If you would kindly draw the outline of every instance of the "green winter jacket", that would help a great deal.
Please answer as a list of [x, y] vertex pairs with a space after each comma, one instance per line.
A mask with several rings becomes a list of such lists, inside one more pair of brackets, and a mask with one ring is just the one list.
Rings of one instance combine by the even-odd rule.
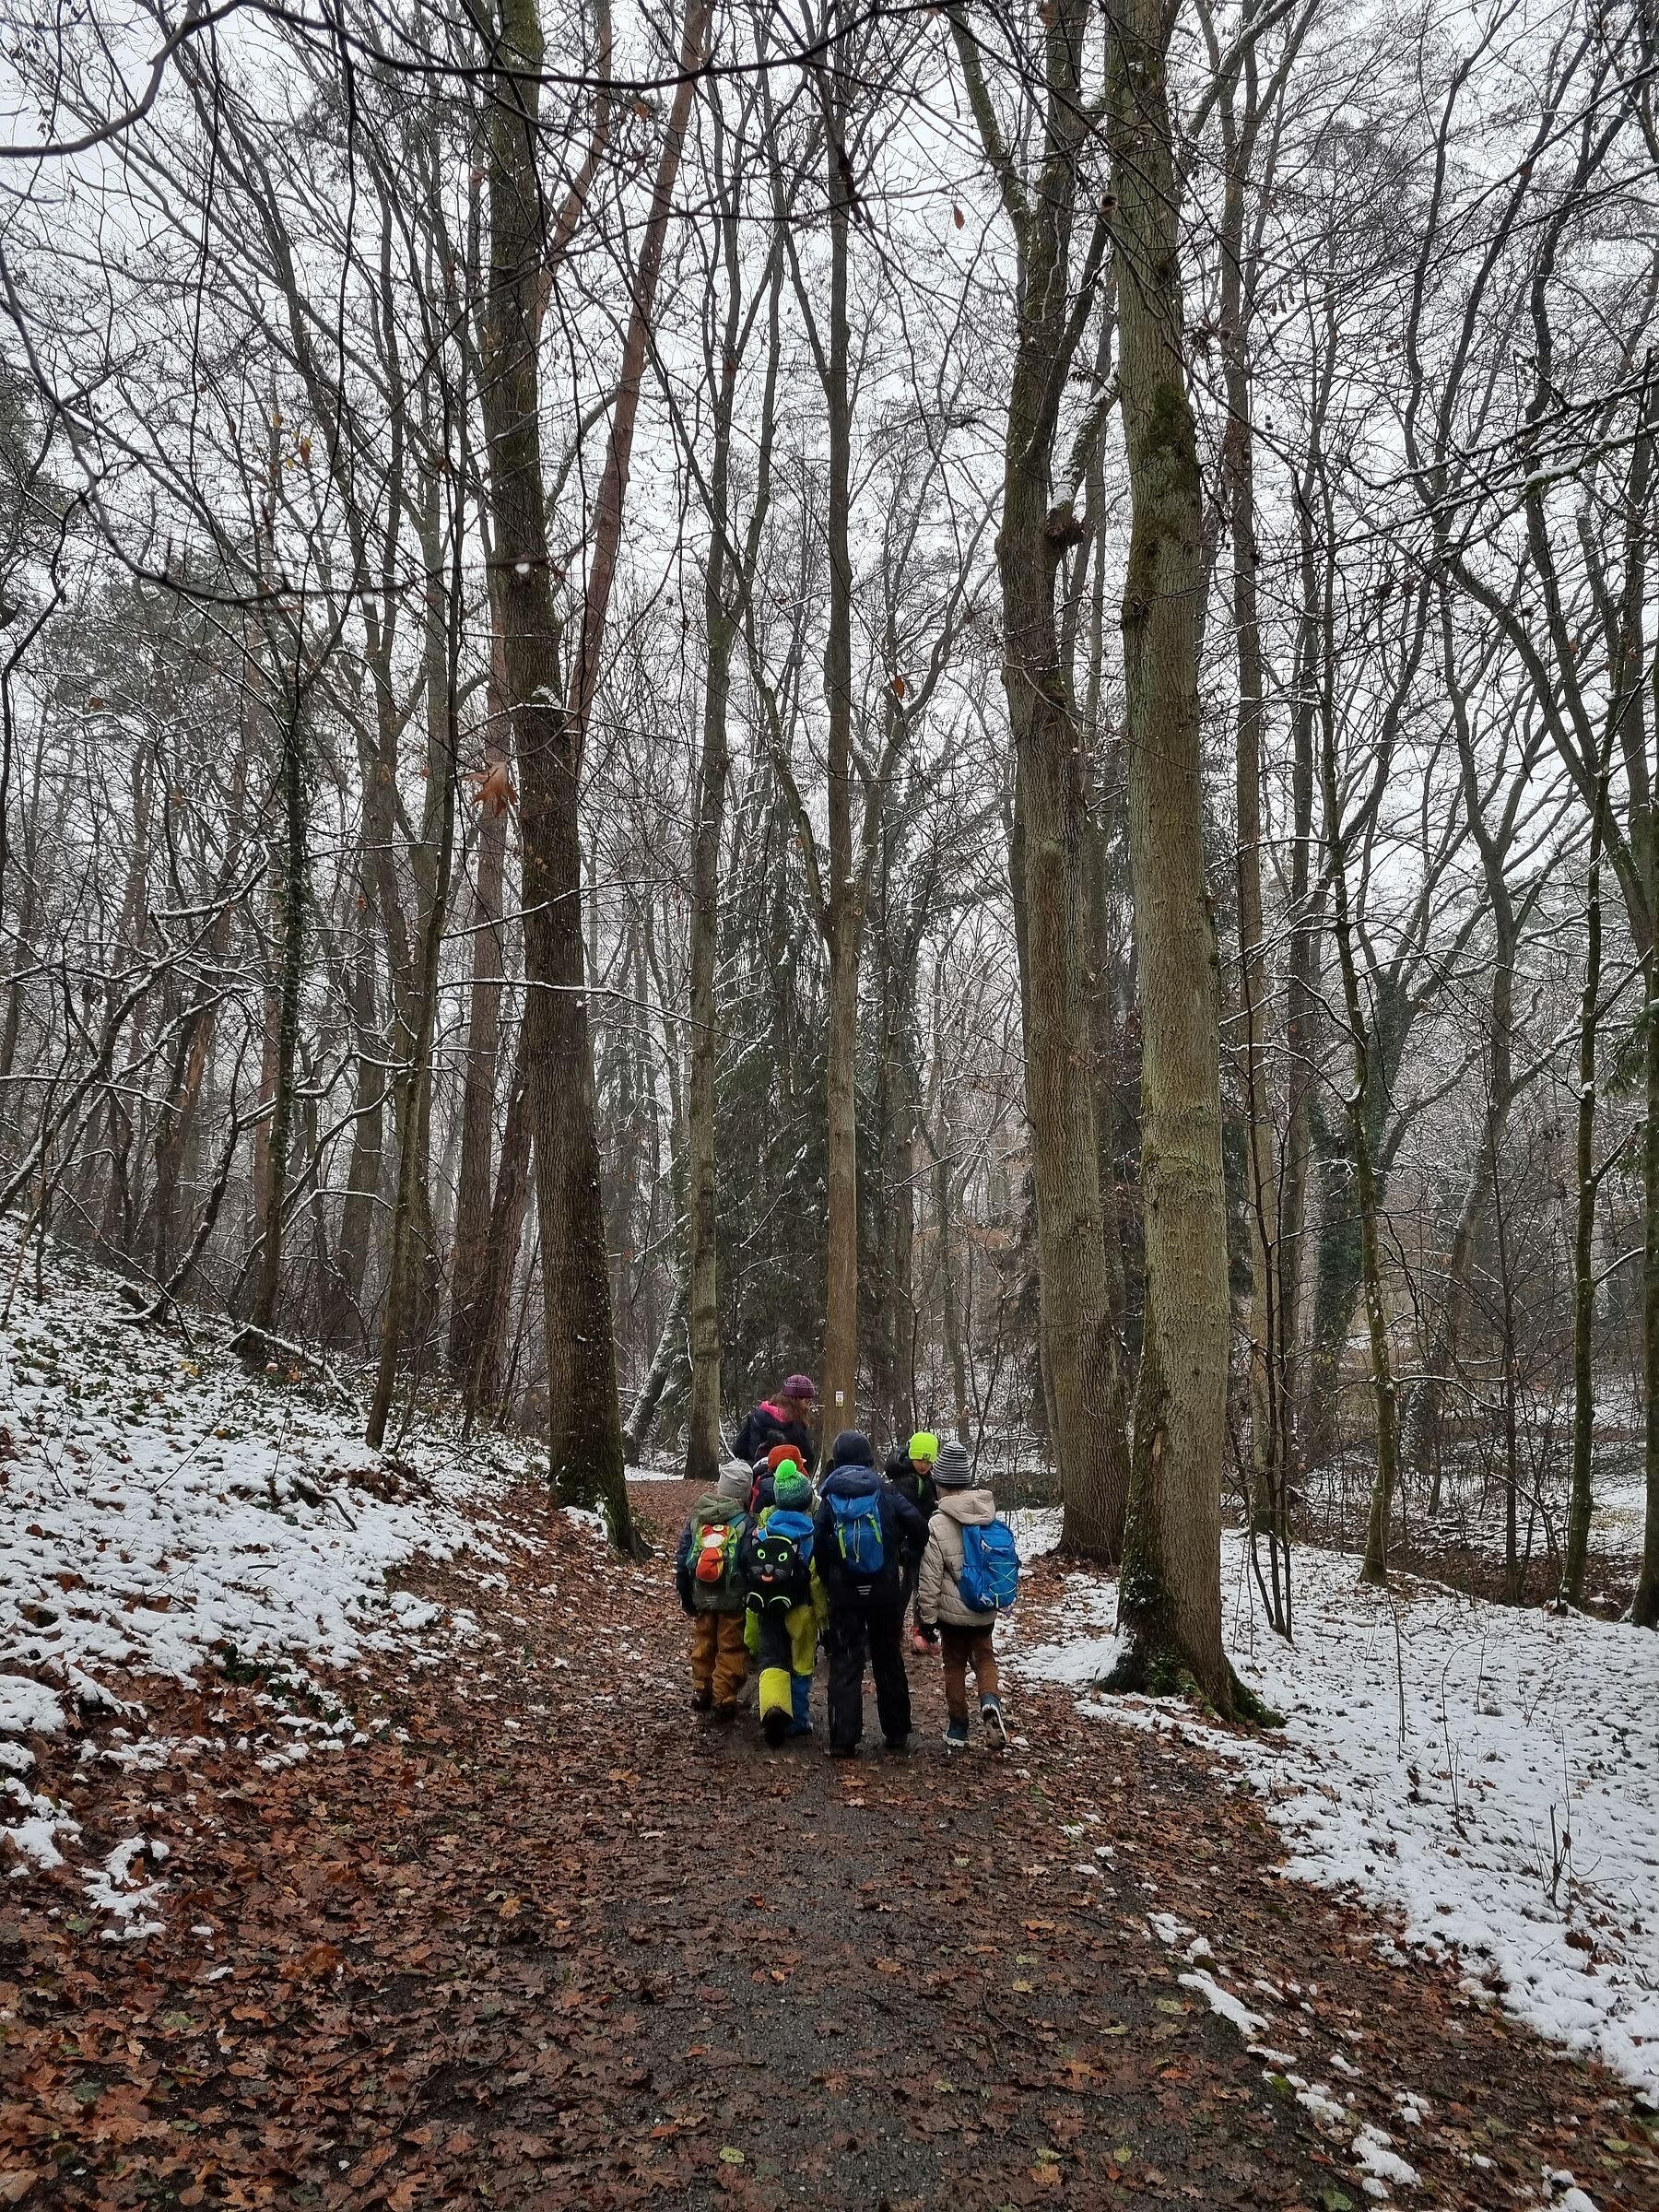
[[[684, 1611], [742, 1614], [747, 1606], [743, 1580], [736, 1569], [736, 1556], [748, 1523], [744, 1503], [735, 1502], [712, 1489], [699, 1500], [681, 1535], [676, 1559], [677, 1591]], [[723, 1583], [716, 1584], [699, 1580], [696, 1575], [699, 1530], [715, 1526], [730, 1528], [727, 1556], [730, 1570]]]

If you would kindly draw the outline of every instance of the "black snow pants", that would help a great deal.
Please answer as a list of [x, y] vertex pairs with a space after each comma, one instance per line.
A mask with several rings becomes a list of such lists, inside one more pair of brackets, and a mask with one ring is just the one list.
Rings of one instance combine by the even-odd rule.
[[833, 1604], [829, 1625], [829, 1728], [831, 1747], [856, 1747], [863, 1733], [863, 1684], [866, 1653], [874, 1678], [878, 1717], [885, 1738], [901, 1743], [912, 1728], [910, 1689], [901, 1647], [903, 1600], [900, 1586], [877, 1590], [863, 1601], [852, 1593]]

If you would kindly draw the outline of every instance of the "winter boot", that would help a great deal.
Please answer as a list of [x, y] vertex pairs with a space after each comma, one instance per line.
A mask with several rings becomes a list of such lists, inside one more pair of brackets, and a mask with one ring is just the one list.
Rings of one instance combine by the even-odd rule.
[[691, 1709], [698, 1713], [707, 1713], [712, 1709], [712, 1690], [708, 1688], [700, 1688], [693, 1690], [691, 1700]]
[[857, 1744], [839, 1744], [831, 1743], [827, 1747], [827, 1756], [834, 1759], [853, 1759], [859, 1756], [859, 1747]]
[[885, 1738], [883, 1747], [886, 1754], [892, 1757], [908, 1757], [910, 1747], [908, 1735], [907, 1736], [888, 1736]]
[[999, 1700], [989, 1696], [982, 1701], [981, 1710], [982, 1723], [995, 1746], [1006, 1748], [1009, 1739]]
[[738, 1707], [734, 1700], [713, 1705], [711, 1718], [716, 1724], [723, 1726], [730, 1725], [736, 1721]]
[[761, 1729], [768, 1747], [776, 1747], [782, 1744], [791, 1726], [791, 1716], [786, 1708], [773, 1705], [762, 1716]]
[[956, 1750], [967, 1747], [970, 1742], [970, 1731], [967, 1720], [952, 1718], [948, 1722], [944, 1739], [947, 1750]]

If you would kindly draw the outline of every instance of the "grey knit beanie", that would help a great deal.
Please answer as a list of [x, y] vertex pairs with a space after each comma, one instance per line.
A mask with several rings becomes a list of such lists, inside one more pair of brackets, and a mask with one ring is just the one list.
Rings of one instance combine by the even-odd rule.
[[934, 1472], [934, 1480], [939, 1490], [972, 1488], [974, 1479], [967, 1451], [959, 1441], [951, 1440], [941, 1446]]
[[738, 1459], [723, 1465], [716, 1485], [716, 1495], [731, 1502], [747, 1502], [750, 1493], [752, 1478], [749, 1467]]

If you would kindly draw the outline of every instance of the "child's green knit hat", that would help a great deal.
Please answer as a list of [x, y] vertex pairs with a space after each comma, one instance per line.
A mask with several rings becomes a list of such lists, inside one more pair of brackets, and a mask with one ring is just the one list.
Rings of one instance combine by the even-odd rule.
[[804, 1511], [812, 1501], [811, 1483], [794, 1460], [785, 1460], [779, 1465], [773, 1478], [773, 1494], [776, 1504], [783, 1510]]

